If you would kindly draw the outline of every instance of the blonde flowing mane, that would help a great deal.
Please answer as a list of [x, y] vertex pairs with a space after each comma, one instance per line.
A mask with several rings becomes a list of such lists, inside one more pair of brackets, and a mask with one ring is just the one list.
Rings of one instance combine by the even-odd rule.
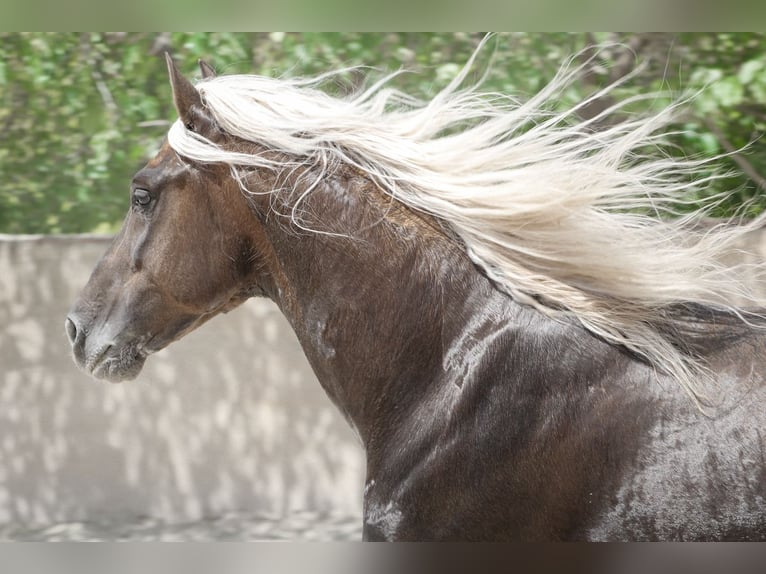
[[730, 304], [735, 300], [757, 307], [761, 303], [744, 278], [754, 270], [720, 263], [723, 255], [757, 224], [699, 226], [707, 211], [671, 218], [690, 193], [718, 177], [710, 174], [710, 160], [677, 160], [661, 153], [667, 126], [679, 104], [672, 105], [651, 116], [632, 117], [625, 110], [642, 96], [623, 101], [584, 121], [577, 116], [586, 105], [611, 93], [618, 85], [609, 86], [564, 111], [553, 111], [552, 103], [578, 78], [582, 67], [569, 64], [540, 92], [524, 103], [504, 94], [482, 92], [478, 83], [466, 86], [468, 74], [482, 43], [461, 72], [429, 101], [422, 101], [389, 87], [394, 74], [349, 97], [332, 97], [319, 87], [338, 72], [309, 79], [279, 79], [244, 75], [224, 76], [201, 81], [196, 85], [208, 109], [225, 132], [291, 157], [292, 161], [276, 163], [263, 156], [226, 151], [175, 122], [169, 132], [169, 143], [178, 153], [197, 162], [226, 162], [243, 185], [248, 171], [254, 167], [280, 171], [308, 165], [320, 176], [307, 186], [306, 194], [339, 164], [348, 164], [366, 173], [380, 188], [405, 205], [438, 217], [462, 241], [471, 259], [508, 295], [551, 316], [572, 316], [591, 332], [612, 343], [625, 346], [677, 380], [698, 399], [706, 397], [705, 384], [710, 378], [703, 360], [694, 355], [681, 337], [683, 318], [673, 310], [681, 304], [698, 304], [732, 311], [746, 321], [747, 314]]

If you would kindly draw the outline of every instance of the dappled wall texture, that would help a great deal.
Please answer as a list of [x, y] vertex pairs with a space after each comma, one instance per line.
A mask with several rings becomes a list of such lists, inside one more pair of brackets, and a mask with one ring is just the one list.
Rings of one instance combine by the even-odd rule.
[[[218, 317], [165, 350], [149, 358], [138, 380], [116, 385], [95, 381], [79, 372], [72, 361], [63, 325], [66, 312], [110, 241], [105, 238], [0, 236], [0, 524], [27, 526], [80, 521], [120, 522], [148, 518], [177, 523], [235, 514], [283, 517], [297, 511], [360, 517], [364, 462], [358, 441], [317, 383], [287, 322], [269, 300], [253, 300], [227, 315]], [[766, 236], [756, 232], [742, 246], [745, 251], [766, 253]], [[757, 262], [758, 256], [733, 253], [730, 259]], [[760, 288], [766, 300], [766, 285]]]
[[115, 521], [149, 517], [176, 523], [241, 512], [281, 517], [300, 510], [343, 516], [360, 515], [364, 464], [360, 443], [317, 383], [287, 322], [269, 300], [252, 300], [150, 358], [138, 380], [116, 385], [92, 380], [74, 367], [63, 326], [67, 310], [110, 241], [102, 237], [18, 237], [0, 236], [0, 524], [30, 525], [72, 521]]

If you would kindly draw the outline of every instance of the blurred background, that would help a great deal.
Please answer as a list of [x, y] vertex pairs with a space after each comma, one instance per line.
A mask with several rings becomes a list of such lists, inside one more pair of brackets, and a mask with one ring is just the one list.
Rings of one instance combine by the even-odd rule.
[[[153, 153], [174, 116], [163, 56], [169, 50], [189, 77], [198, 77], [197, 60], [203, 57], [221, 73], [252, 73], [274, 75], [307, 75], [347, 66], [369, 66], [383, 71], [410, 70], [397, 79], [395, 86], [427, 99], [448, 82], [471, 54], [483, 34], [451, 33], [138, 33], [0, 33], [0, 200], [0, 233], [49, 233], [114, 232], [127, 206], [127, 185], [131, 176]], [[598, 43], [621, 43], [604, 51], [598, 65], [591, 66], [571, 91], [572, 100], [645, 66], [615, 97], [658, 91], [677, 97], [700, 90], [679, 127], [683, 134], [672, 139], [674, 154], [710, 156], [752, 146], [733, 155], [726, 164], [739, 173], [710, 191], [734, 190], [730, 200], [721, 207], [721, 216], [754, 195], [766, 176], [766, 147], [758, 139], [766, 128], [766, 35], [755, 33], [689, 33], [625, 34], [501, 33], [480, 58], [479, 71], [492, 54], [495, 62], [485, 88], [524, 97], [540, 89], [568, 57]], [[346, 91], [364, 81], [362, 72], [347, 73]], [[760, 198], [755, 209], [762, 209], [766, 203]], [[662, 100], [645, 104], [661, 106]], [[382, 74], [371, 70], [372, 78]]]
[[[62, 324], [67, 311], [127, 210], [130, 178], [155, 153], [174, 115], [163, 55], [168, 50], [188, 77], [199, 77], [197, 59], [203, 58], [222, 74], [310, 75], [356, 65], [328, 88], [341, 96], [389, 72], [405, 69], [393, 85], [426, 100], [453, 78], [484, 35], [470, 33], [0, 33], [0, 540], [147, 540], [352, 539], [360, 537], [364, 461], [359, 442], [322, 392], [286, 322], [268, 301], [251, 301], [151, 358], [138, 381], [120, 385], [96, 383], [77, 371], [71, 360]], [[728, 192], [712, 215], [761, 214], [766, 204], [766, 35], [755, 33], [528, 33], [500, 33], [478, 58], [477, 75], [493, 62], [484, 87], [524, 99], [538, 91], [573, 54], [584, 60], [595, 45], [607, 45], [558, 104], [567, 106], [604, 85], [634, 74], [611, 98], [625, 98], [650, 92], [663, 93], [641, 105], [657, 109], [678, 97], [696, 93], [667, 138], [667, 153], [690, 157], [726, 154], [719, 166], [730, 175], [689, 199], [689, 210], [715, 193]], [[599, 101], [581, 114], [591, 116], [614, 101]], [[632, 105], [630, 112], [648, 111]]]

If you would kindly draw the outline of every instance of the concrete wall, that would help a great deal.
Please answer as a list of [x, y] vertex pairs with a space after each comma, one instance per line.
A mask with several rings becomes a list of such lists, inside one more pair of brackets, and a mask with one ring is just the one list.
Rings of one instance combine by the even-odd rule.
[[110, 240], [88, 237], [0, 237], [0, 524], [45, 524], [76, 521], [115, 521], [149, 517], [177, 523], [233, 513], [252, 513], [283, 516], [298, 510], [360, 516], [364, 461], [358, 440], [320, 388], [289, 326], [273, 303], [255, 299], [229, 314], [218, 317], [174, 345], [149, 358], [138, 380], [117, 385], [98, 382], [82, 374], [72, 362], [63, 326], [65, 314]]
[[[255, 299], [233, 312], [218, 318], [148, 360], [139, 380], [118, 385], [93, 381], [75, 368], [63, 328], [65, 314], [110, 240], [90, 237], [0, 237], [0, 524], [30, 525], [85, 521], [121, 521], [147, 517], [175, 523], [236, 513], [284, 516], [299, 510], [360, 517], [364, 461], [359, 443], [317, 383], [289, 326], [272, 303]], [[766, 250], [766, 235], [756, 232], [742, 247], [763, 254]], [[766, 284], [759, 287], [766, 300]]]

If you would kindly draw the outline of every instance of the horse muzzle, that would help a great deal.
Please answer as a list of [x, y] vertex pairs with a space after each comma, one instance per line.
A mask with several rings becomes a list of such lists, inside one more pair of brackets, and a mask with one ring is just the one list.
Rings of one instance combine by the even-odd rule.
[[140, 373], [148, 353], [139, 342], [111, 332], [108, 324], [99, 329], [89, 332], [84, 320], [73, 312], [67, 318], [65, 322], [65, 329], [72, 348], [74, 362], [84, 371], [95, 378], [106, 380], [110, 382], [120, 382], [133, 379]]

